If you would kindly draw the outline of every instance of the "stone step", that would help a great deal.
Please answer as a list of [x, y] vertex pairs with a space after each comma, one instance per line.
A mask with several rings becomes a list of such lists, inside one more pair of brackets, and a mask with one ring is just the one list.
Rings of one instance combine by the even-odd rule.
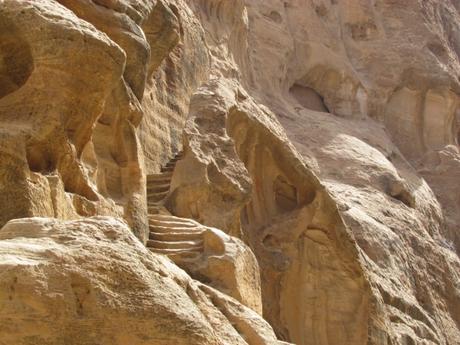
[[[166, 232], [157, 232], [151, 231], [149, 234], [149, 239], [153, 240], [164, 241], [177, 241], [198, 240], [202, 239], [203, 231], [188, 231], [188, 228], [185, 228], [186, 230]], [[174, 228], [170, 230], [175, 230]]]
[[183, 158], [183, 152], [178, 152], [172, 156], [169, 160], [168, 163], [171, 162], [176, 162], [181, 159]]
[[170, 254], [166, 255], [179, 266], [180, 266], [187, 263], [195, 261], [199, 259], [202, 254], [201, 252], [183, 252], [185, 253]]
[[161, 210], [161, 206], [159, 205], [154, 205], [156, 206], [150, 205], [148, 205], [147, 209], [148, 215], [155, 215], [159, 214], [160, 210]]
[[154, 181], [156, 182], [151, 182], [146, 184], [146, 189], [147, 191], [151, 191], [157, 188], [157, 186], [161, 186], [168, 185], [170, 188], [171, 183], [171, 179], [163, 179], [165, 180]]
[[161, 182], [163, 183], [159, 183], [147, 185], [147, 194], [151, 194], [156, 192], [160, 192], [169, 191], [170, 187], [170, 183], [165, 183]]
[[161, 201], [166, 198], [166, 197], [169, 193], [169, 190], [164, 192], [160, 192], [149, 194], [147, 196], [147, 204], [156, 203], [160, 201]]
[[147, 247], [151, 248], [162, 249], [171, 249], [190, 250], [203, 249], [203, 242], [202, 240], [194, 241], [164, 241], [152, 240], [148, 240], [147, 243]]
[[157, 198], [153, 197], [149, 197], [147, 201], [147, 205], [150, 206], [156, 206], [162, 204], [165, 199], [165, 197], [159, 197]]
[[156, 199], [158, 195], [167, 194], [164, 197], [169, 193], [170, 189], [168, 188], [166, 189], [159, 189], [154, 191], [150, 190], [147, 190], [147, 201], [151, 196], [154, 199]]
[[169, 257], [173, 256], [188, 257], [194, 257], [198, 256], [202, 253], [202, 249], [187, 250], [175, 249], [162, 249], [158, 248], [146, 247], [150, 250], [158, 254], [168, 255]]
[[161, 197], [165, 197], [169, 192], [169, 188], [168, 190], [158, 191], [147, 193], [147, 198], [149, 199], [150, 197], [154, 198]]
[[154, 183], [159, 181], [170, 180], [172, 177], [172, 172], [167, 172], [163, 173], [147, 175], [147, 184], [149, 184]]
[[170, 226], [170, 225], [165, 226], [149, 223], [149, 228], [151, 232], [161, 233], [180, 232], [199, 232], [203, 231], [202, 228], [195, 226], [189, 226], [182, 224], [174, 224], [174, 226]]
[[147, 203], [148, 207], [150, 206], [154, 206], [163, 205], [163, 201], [165, 200], [165, 197], [158, 198], [150, 197], [149, 199], [148, 197]]
[[175, 221], [188, 223], [199, 224], [199, 223], [194, 220], [190, 218], [178, 217], [179, 216], [169, 215], [159, 215], [157, 216], [151, 218], [153, 218], [160, 221]]
[[176, 226], [193, 227], [198, 227], [202, 226], [198, 223], [192, 220], [187, 218], [183, 218], [167, 215], [163, 215], [159, 214], [161, 215], [154, 215], [148, 216], [148, 220], [150, 225], [167, 226], [172, 227]]
[[165, 173], [165, 174], [167, 173], [171, 173], [171, 176], [174, 170], [175, 166], [166, 166], [161, 168], [161, 172], [162, 174]]
[[152, 181], [147, 183], [146, 185], [146, 189], [148, 190], [154, 188], [155, 188], [158, 186], [169, 185], [170, 187], [172, 179], [170, 178], [166, 178], [162, 180]]

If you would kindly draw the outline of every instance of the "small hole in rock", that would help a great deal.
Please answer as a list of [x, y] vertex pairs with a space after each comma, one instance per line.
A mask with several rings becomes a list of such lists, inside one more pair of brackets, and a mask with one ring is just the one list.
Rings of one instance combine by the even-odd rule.
[[55, 166], [50, 154], [46, 148], [36, 145], [26, 147], [26, 157], [29, 168], [32, 172], [36, 172], [46, 174], [51, 172], [55, 170]]
[[322, 96], [316, 91], [312, 88], [298, 84], [294, 84], [289, 91], [291, 94], [298, 102], [302, 107], [312, 110], [322, 112], [329, 112], [329, 110], [325, 104]]
[[282, 21], [282, 17], [279, 13], [275, 11], [271, 11], [269, 15], [268, 16], [273, 22], [277, 23], [281, 23]]

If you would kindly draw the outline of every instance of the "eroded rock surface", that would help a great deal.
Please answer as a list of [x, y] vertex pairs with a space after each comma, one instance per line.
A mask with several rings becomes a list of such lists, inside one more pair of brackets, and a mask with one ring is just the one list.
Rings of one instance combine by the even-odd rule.
[[47, 218], [30, 218], [11, 221], [0, 230], [0, 285], [1, 307], [0, 344], [85, 344], [89, 343], [108, 344], [243, 344], [279, 345], [271, 328], [258, 314], [229, 297], [192, 279], [164, 256], [150, 253], [134, 235], [125, 223], [110, 217], [94, 217], [83, 220], [63, 221]]
[[[0, 226], [7, 224], [0, 232], [0, 297], [0, 343], [207, 344], [279, 344], [286, 341], [301, 345], [405, 345], [409, 344], [446, 345], [460, 344], [460, 153], [460, 6], [458, 1], [262, 0], [0, 0]], [[131, 227], [115, 219], [89, 216], [121, 217]]]

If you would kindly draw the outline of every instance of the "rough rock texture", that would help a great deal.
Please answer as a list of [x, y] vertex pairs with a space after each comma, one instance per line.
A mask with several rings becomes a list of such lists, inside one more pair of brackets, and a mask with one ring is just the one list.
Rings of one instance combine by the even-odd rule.
[[163, 256], [150, 253], [123, 222], [109, 217], [94, 217], [83, 220], [62, 221], [46, 218], [30, 218], [11, 221], [0, 230], [0, 285], [1, 307], [0, 344], [9, 344], [175, 344], [254, 344], [279, 345], [271, 328], [258, 314], [213, 289], [193, 280]]
[[150, 231], [147, 247], [153, 252], [166, 255], [180, 267], [187, 271], [191, 276], [231, 296], [260, 314], [262, 314], [260, 278], [258, 263], [251, 249], [242, 241], [237, 238], [228, 235], [217, 229], [205, 226], [191, 219], [159, 214], [160, 215], [149, 215]]
[[2, 170], [0, 174], [3, 188], [1, 201], [2, 213], [1, 224], [12, 218], [37, 215], [70, 218], [100, 214], [124, 215], [124, 205], [127, 218], [131, 219], [135, 231], [140, 234], [144, 217], [136, 220], [138, 212], [142, 215], [141, 180], [138, 145], [134, 129], [140, 118], [137, 96], [123, 76], [128, 73], [125, 67], [127, 53], [104, 33], [104, 29], [110, 34], [134, 31], [137, 25], [124, 14], [102, 7], [107, 14], [95, 17], [103, 19], [100, 31], [88, 22], [78, 17], [79, 10], [91, 17], [95, 4], [83, 1], [70, 2], [75, 5], [82, 4], [82, 9], [76, 6], [75, 13], [51, 0], [39, 1], [2, 1], [1, 10], [2, 35], [8, 35], [1, 49], [3, 72], [15, 87], [10, 86], [1, 93], [0, 110], [2, 121]]
[[[83, 343], [178, 344], [277, 344], [276, 338], [301, 345], [451, 345], [460, 343], [460, 9], [459, 0], [283, 0], [0, 0], [0, 227], [15, 218], [39, 216], [71, 221], [35, 219], [11, 221], [0, 231], [1, 279], [1, 303], [0, 343], [72, 343], [74, 332], [86, 331]], [[161, 205], [155, 204], [156, 213], [211, 231], [200, 233], [199, 259], [189, 265], [175, 260], [193, 279], [170, 261], [143, 248], [152, 232], [149, 175], [161, 180]], [[78, 314], [80, 309], [97, 314], [107, 325], [96, 329], [90, 319]], [[177, 225], [163, 228], [166, 238], [188, 234]], [[99, 311], [81, 301], [81, 294], [89, 288]], [[21, 282], [37, 287], [28, 295], [14, 287]], [[118, 221], [97, 217], [102, 215], [123, 218], [137, 239]], [[180, 159], [165, 173], [164, 168], [176, 153], [184, 151]], [[23, 320], [22, 334], [17, 332], [16, 320]], [[56, 330], [72, 324], [63, 336]], [[50, 322], [50, 312], [63, 323]], [[121, 313], [126, 332], [118, 327]], [[121, 278], [139, 284], [143, 292]], [[256, 314], [261, 311], [269, 326]]]

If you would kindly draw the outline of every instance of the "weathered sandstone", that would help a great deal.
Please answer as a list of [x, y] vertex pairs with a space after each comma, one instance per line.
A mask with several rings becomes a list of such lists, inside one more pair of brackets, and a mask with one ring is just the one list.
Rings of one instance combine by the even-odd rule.
[[458, 0], [339, 0], [0, 0], [0, 311], [0, 344], [281, 344], [286, 341], [300, 345], [451, 345], [460, 343], [460, 4]]
[[253, 311], [239, 304], [235, 300], [193, 280], [163, 256], [150, 253], [123, 222], [109, 217], [95, 217], [74, 221], [60, 221], [48, 218], [31, 218], [12, 221], [2, 228], [0, 238], [0, 285], [1, 307], [0, 343], [5, 344], [171, 344], [258, 344], [274, 345], [278, 343], [269, 325]]

